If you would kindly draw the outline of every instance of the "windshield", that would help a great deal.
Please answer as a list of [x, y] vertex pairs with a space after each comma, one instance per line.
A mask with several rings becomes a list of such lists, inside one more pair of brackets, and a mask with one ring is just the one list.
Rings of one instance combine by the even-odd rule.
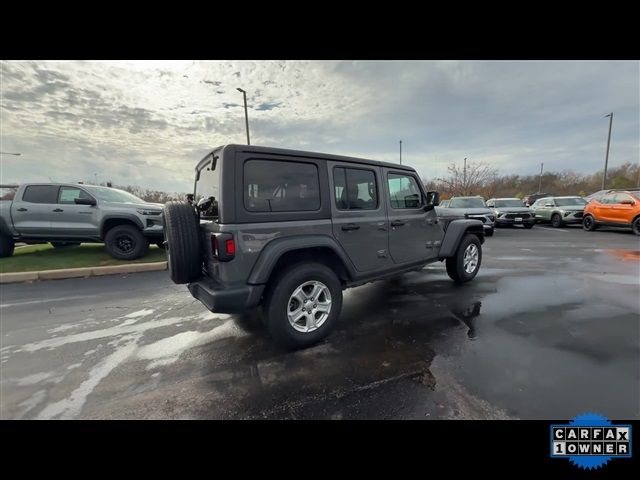
[[555, 202], [557, 206], [581, 206], [586, 205], [587, 201], [582, 198], [576, 197], [572, 197], [574, 198], [555, 198]]
[[145, 201], [128, 192], [122, 190], [106, 187], [92, 186], [84, 185], [83, 187], [100, 200], [110, 202], [135, 203], [146, 203]]
[[495, 200], [494, 204], [496, 208], [507, 207], [523, 207], [523, 204], [521, 200], [517, 199], [508, 199], [506, 200]]
[[485, 207], [484, 201], [479, 197], [471, 197], [469, 198], [457, 198], [451, 199], [449, 204], [449, 208], [480, 208]]

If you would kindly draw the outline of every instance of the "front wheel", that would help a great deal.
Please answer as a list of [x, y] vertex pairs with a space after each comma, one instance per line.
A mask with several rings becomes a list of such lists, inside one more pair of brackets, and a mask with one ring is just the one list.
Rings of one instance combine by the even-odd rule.
[[268, 331], [277, 344], [288, 349], [306, 348], [317, 343], [326, 337], [338, 321], [342, 305], [342, 287], [338, 278], [332, 269], [319, 263], [299, 263], [288, 268], [271, 281], [263, 308]]
[[457, 283], [463, 283], [472, 280], [477, 274], [481, 265], [482, 255], [482, 249], [480, 241], [477, 236], [468, 233], [462, 240], [454, 256], [446, 259], [446, 267], [449, 277]]
[[122, 224], [124, 225], [118, 225], [110, 229], [105, 236], [105, 246], [109, 254], [114, 258], [122, 260], [134, 260], [142, 257], [147, 254], [149, 245], [149, 240], [143, 235], [139, 229], [132, 225]]
[[632, 227], [633, 233], [640, 236], [640, 217], [637, 218], [633, 220]]
[[553, 214], [553, 215], [551, 218], [551, 226], [555, 228], [559, 228], [562, 227], [563, 223], [561, 216], [558, 214]]
[[594, 231], [596, 228], [596, 224], [592, 216], [588, 215], [583, 218], [582, 226], [583, 224], [583, 229], [587, 231]]

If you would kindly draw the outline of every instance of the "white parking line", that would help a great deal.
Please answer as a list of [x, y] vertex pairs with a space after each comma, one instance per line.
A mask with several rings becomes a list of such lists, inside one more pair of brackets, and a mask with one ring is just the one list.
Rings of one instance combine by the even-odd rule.
[[538, 227], [546, 230], [560, 232], [568, 233], [569, 231], [558, 228], [540, 227]]

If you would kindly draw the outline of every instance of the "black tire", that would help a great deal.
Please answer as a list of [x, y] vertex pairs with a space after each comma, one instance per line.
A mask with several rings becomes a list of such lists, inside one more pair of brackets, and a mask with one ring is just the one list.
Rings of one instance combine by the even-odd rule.
[[65, 248], [67, 247], [80, 245], [80, 242], [50, 242], [53, 247], [56, 248]]
[[[295, 349], [306, 348], [319, 342], [327, 336], [337, 323], [340, 315], [342, 304], [342, 286], [334, 271], [330, 268], [320, 263], [310, 262], [294, 264], [269, 281], [270, 283], [263, 307], [266, 326], [271, 336], [278, 345], [287, 349]], [[314, 330], [307, 332], [302, 332], [295, 329], [288, 319], [289, 301], [294, 291], [300, 286], [312, 281], [319, 281], [328, 288], [331, 298], [331, 306], [328, 316], [321, 325]], [[314, 318], [318, 314], [313, 312]]]
[[561, 217], [560, 215], [556, 213], [557, 214], [553, 214], [551, 218], [551, 226], [555, 228], [559, 228], [563, 226], [563, 222]]
[[[470, 234], [466, 234], [460, 243], [454, 256], [446, 259], [446, 267], [449, 277], [457, 283], [463, 283], [471, 280], [478, 274], [482, 259], [482, 247], [480, 241], [476, 235]], [[464, 267], [464, 257], [466, 249], [472, 244], [476, 246], [478, 254], [477, 264], [472, 272], [467, 272]]]
[[12, 256], [14, 251], [15, 243], [14, 239], [10, 236], [0, 235], [0, 258], [4, 258]]
[[582, 225], [584, 230], [589, 231], [594, 231], [597, 227], [594, 219], [592, 215], [588, 215], [583, 218]]
[[493, 236], [494, 234], [494, 228], [490, 228], [492, 229], [485, 230], [484, 235], [487, 237]]
[[638, 217], [634, 219], [632, 223], [632, 230], [635, 235], [639, 235], [640, 237], [640, 217]]
[[104, 240], [106, 249], [112, 257], [121, 260], [134, 260], [142, 257], [146, 255], [148, 251], [149, 243], [148, 239], [144, 236], [138, 228], [129, 224], [122, 224], [111, 228], [106, 234]]
[[177, 284], [186, 284], [196, 279], [201, 275], [202, 267], [202, 262], [199, 225], [194, 208], [187, 202], [172, 201], [167, 203], [164, 208], [164, 238], [166, 242], [165, 246], [170, 276], [173, 282]]
[[527, 229], [532, 229], [534, 227], [535, 223], [525, 223], [524, 226]]

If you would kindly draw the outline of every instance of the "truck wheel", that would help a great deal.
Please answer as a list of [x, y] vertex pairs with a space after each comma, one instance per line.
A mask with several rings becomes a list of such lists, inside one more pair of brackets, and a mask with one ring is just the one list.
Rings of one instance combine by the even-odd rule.
[[15, 243], [13, 238], [9, 236], [2, 235], [0, 238], [0, 258], [4, 258], [12, 256], [14, 249]]
[[551, 218], [551, 226], [555, 228], [557, 228], [562, 227], [563, 223], [561, 216], [558, 214], [553, 214]]
[[592, 216], [588, 215], [583, 218], [583, 229], [587, 231], [594, 231], [596, 228], [596, 224]]
[[177, 284], [183, 284], [191, 282], [201, 275], [202, 267], [202, 260], [200, 242], [200, 231], [196, 214], [192, 206], [186, 202], [171, 201], [166, 204], [164, 210], [164, 232], [165, 246], [170, 276], [173, 282]]
[[342, 287], [338, 278], [332, 269], [320, 263], [299, 263], [288, 268], [271, 281], [263, 308], [267, 327], [276, 344], [288, 349], [296, 349], [305, 348], [317, 343], [326, 337], [338, 321], [342, 305]]
[[53, 247], [56, 248], [63, 248], [71, 246], [75, 246], [80, 245], [80, 242], [50, 242]]
[[446, 259], [446, 267], [449, 277], [457, 283], [463, 283], [472, 280], [476, 275], [481, 265], [482, 255], [481, 243], [477, 236], [470, 234], [466, 234], [463, 238], [454, 256]]
[[149, 241], [144, 236], [138, 228], [132, 225], [125, 224], [118, 225], [110, 229], [105, 236], [105, 246], [109, 254], [114, 258], [122, 260], [132, 260], [140, 258], [147, 254], [149, 245]]

